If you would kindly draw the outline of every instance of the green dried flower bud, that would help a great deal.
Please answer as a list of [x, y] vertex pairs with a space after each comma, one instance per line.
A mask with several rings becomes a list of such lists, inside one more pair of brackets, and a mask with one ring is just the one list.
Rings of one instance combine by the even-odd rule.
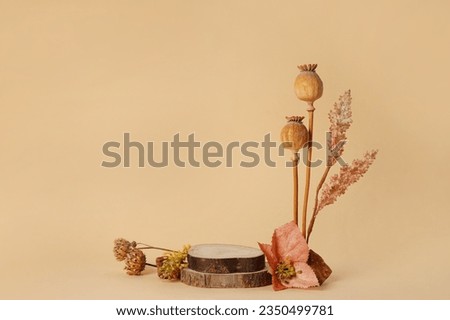
[[161, 279], [174, 280], [179, 280], [181, 275], [181, 269], [188, 267], [187, 258], [188, 252], [190, 248], [190, 245], [185, 245], [181, 251], [177, 251], [168, 253], [164, 256], [157, 259], [157, 263], [158, 269], [157, 271], [158, 275]]
[[296, 273], [295, 269], [293, 265], [289, 260], [285, 260], [278, 263], [275, 273], [279, 280], [282, 282], [286, 283], [290, 279], [294, 277], [295, 277]]

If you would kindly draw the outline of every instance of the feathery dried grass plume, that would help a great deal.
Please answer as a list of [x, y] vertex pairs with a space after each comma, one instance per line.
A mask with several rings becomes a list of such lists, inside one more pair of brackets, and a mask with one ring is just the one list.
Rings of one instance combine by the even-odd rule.
[[185, 245], [181, 251], [177, 251], [168, 253], [158, 261], [157, 262], [158, 268], [157, 272], [159, 277], [162, 279], [172, 280], [176, 280], [180, 279], [182, 269], [188, 267], [187, 258], [188, 252], [190, 248], [190, 245]]
[[333, 107], [330, 111], [328, 115], [330, 122], [330, 129], [331, 136], [329, 141], [327, 141], [329, 149], [327, 150], [335, 150], [338, 152], [335, 154], [331, 154], [327, 160], [327, 166], [331, 166], [335, 163], [337, 158], [341, 156], [343, 152], [343, 146], [347, 138], [346, 133], [350, 126], [353, 121], [351, 118], [352, 116], [351, 103], [352, 99], [350, 89], [343, 94], [343, 95], [339, 97], [339, 101], [335, 103]]
[[[351, 101], [352, 103], [351, 91], [347, 90], [344, 94], [340, 96], [338, 102], [335, 103], [328, 115], [330, 122], [330, 136], [327, 137], [327, 149], [331, 151], [327, 158], [327, 162], [325, 170], [317, 186], [315, 194], [315, 202], [310, 222], [308, 227], [307, 238], [308, 243], [315, 222], [316, 216], [323, 207], [334, 202], [339, 195], [333, 200], [331, 195], [335, 192], [338, 187], [337, 183], [345, 183], [352, 179], [357, 179], [346, 186], [342, 185], [340, 191], [344, 193], [346, 188], [352, 183], [356, 182], [368, 168], [375, 158], [377, 152], [367, 153], [364, 159], [368, 164], [365, 170], [358, 166], [364, 164], [355, 160], [351, 166], [344, 165], [341, 169], [340, 180], [336, 180], [336, 176], [331, 179], [330, 184], [326, 185], [328, 197], [324, 197], [324, 190], [322, 188], [331, 169], [336, 163], [342, 155], [344, 150], [343, 147], [346, 142], [347, 136], [347, 131], [350, 127], [353, 121], [352, 116]], [[369, 154], [373, 155], [373, 159], [369, 162], [366, 156]], [[354, 169], [356, 165], [360, 172], [365, 171], [358, 177], [358, 169]], [[319, 194], [322, 189], [322, 194], [319, 199]], [[350, 170], [348, 174], [346, 170]], [[343, 181], [345, 177], [347, 180]]]
[[[368, 170], [376, 158], [378, 150], [371, 150], [373, 151], [366, 152], [363, 159], [357, 159], [353, 161], [351, 165], [346, 165], [340, 168], [340, 172], [331, 177], [328, 183], [324, 184], [325, 179], [330, 167], [327, 168], [317, 189], [316, 202], [308, 229], [307, 241], [308, 243], [317, 216], [322, 209], [326, 206], [334, 203], [338, 197], [344, 194], [349, 186], [359, 180]], [[318, 196], [319, 190], [320, 190], [323, 184], [323, 187], [321, 194], [320, 202]]]
[[125, 239], [121, 238], [117, 238], [119, 239], [114, 240], [114, 246], [113, 250], [116, 260], [121, 261], [125, 260], [129, 251], [131, 247], [136, 247], [136, 242], [130, 242]]
[[142, 250], [138, 249], [134, 247], [131, 247], [127, 255], [125, 266], [125, 269], [128, 275], [140, 275], [143, 270], [145, 269], [146, 261], [146, 257], [142, 251]]
[[371, 150], [373, 151], [366, 152], [363, 159], [357, 159], [353, 161], [351, 165], [344, 166], [340, 168], [340, 172], [331, 177], [329, 182], [325, 184], [322, 190], [320, 201], [316, 211], [314, 214], [316, 215], [326, 206], [332, 204], [336, 201], [338, 197], [344, 194], [349, 186], [358, 181], [368, 170], [371, 165], [374, 161], [376, 157], [378, 150]]

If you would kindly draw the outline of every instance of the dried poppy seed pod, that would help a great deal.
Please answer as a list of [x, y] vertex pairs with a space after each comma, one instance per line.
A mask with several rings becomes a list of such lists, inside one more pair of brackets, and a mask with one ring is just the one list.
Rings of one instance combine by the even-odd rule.
[[289, 122], [282, 128], [280, 137], [284, 147], [290, 150], [294, 153], [296, 153], [305, 145], [308, 140], [308, 132], [307, 128], [303, 125], [302, 120], [305, 118], [302, 116], [291, 116], [286, 118]]
[[323, 85], [322, 81], [318, 75], [315, 71], [317, 64], [309, 64], [307, 65], [301, 65], [297, 67], [301, 70], [299, 74], [296, 78], [294, 86], [297, 97], [301, 100], [307, 102], [309, 106], [307, 110], [314, 110], [312, 103], [321, 97], [323, 92]]

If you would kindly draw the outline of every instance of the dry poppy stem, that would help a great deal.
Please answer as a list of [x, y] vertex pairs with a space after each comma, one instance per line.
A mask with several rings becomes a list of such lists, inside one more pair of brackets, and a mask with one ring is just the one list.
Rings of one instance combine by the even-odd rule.
[[299, 157], [297, 153], [293, 153], [293, 157], [292, 161], [293, 165], [293, 212], [293, 218], [294, 222], [298, 225], [298, 165]]
[[307, 109], [309, 117], [308, 127], [309, 137], [308, 147], [307, 160], [305, 179], [304, 199], [303, 201], [302, 224], [302, 234], [306, 239], [306, 230], [307, 210], [309, 194], [310, 184], [311, 171], [312, 151], [313, 127], [314, 111], [315, 109], [312, 102], [310, 102]]
[[307, 243], [309, 243], [309, 239], [314, 225], [316, 216], [317, 216], [318, 200], [319, 193], [322, 187], [331, 168], [331, 166], [327, 166], [325, 171], [317, 187], [315, 197], [315, 203], [311, 219], [308, 228], [307, 238], [306, 239]]
[[299, 209], [298, 200], [298, 167], [299, 157], [298, 152], [308, 141], [309, 134], [308, 136], [307, 128], [303, 125], [302, 120], [305, 118], [302, 116], [291, 116], [286, 118], [289, 122], [282, 128], [280, 137], [283, 142], [283, 147], [288, 149], [292, 152], [291, 157], [293, 173], [293, 220], [297, 226], [298, 224], [298, 213]]

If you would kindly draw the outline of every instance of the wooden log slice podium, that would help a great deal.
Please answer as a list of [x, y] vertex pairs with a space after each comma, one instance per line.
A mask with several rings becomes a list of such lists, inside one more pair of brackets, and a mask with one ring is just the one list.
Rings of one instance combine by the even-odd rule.
[[189, 250], [188, 257], [188, 268], [184, 268], [181, 273], [181, 282], [192, 286], [208, 288], [245, 288], [265, 286], [271, 284], [271, 277], [266, 267], [264, 254], [258, 249], [243, 246], [222, 244], [204, 244], [194, 246]]

